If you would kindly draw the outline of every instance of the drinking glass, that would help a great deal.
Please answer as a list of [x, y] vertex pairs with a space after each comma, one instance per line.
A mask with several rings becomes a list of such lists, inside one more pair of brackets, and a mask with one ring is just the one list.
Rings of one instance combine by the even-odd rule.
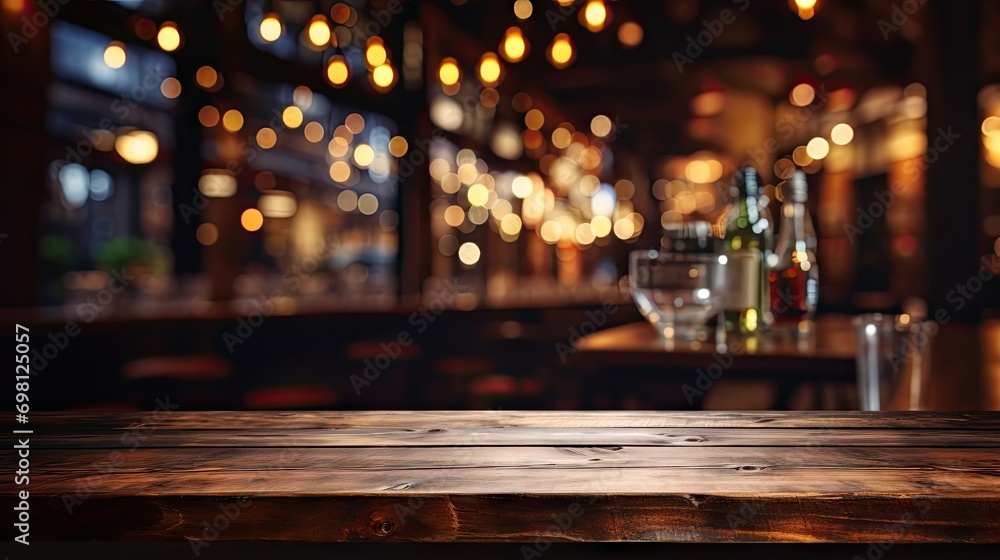
[[907, 315], [868, 314], [855, 317], [852, 321], [857, 341], [857, 381], [860, 406], [862, 410], [925, 410], [927, 405], [931, 339], [937, 333], [937, 324], [932, 321], [914, 321]]
[[640, 312], [664, 339], [706, 340], [708, 332], [706, 325], [719, 311], [725, 278], [725, 260], [718, 255], [709, 253], [672, 253], [653, 250], [639, 250], [630, 253], [629, 282], [633, 298]]

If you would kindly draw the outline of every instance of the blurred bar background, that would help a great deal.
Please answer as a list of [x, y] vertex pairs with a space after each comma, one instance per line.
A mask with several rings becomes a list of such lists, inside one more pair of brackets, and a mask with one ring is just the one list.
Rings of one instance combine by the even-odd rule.
[[[758, 168], [774, 215], [779, 215], [782, 181], [795, 166], [809, 173], [811, 211], [819, 232], [820, 315], [900, 311], [923, 305], [970, 325], [992, 318], [1000, 292], [990, 281], [968, 297], [955, 290], [1000, 252], [1000, 38], [990, 30], [1000, 19], [1000, 3], [867, 0], [489, 1], [124, 0], [113, 2], [3, 0], [5, 92], [0, 159], [5, 195], [0, 207], [0, 317], [39, 328], [36, 395], [41, 407], [146, 407], [156, 397], [172, 395], [187, 408], [581, 408], [587, 400], [575, 391], [564, 348], [587, 331], [639, 321], [625, 282], [628, 251], [660, 245], [663, 226], [700, 219], [719, 227], [729, 205], [729, 177], [739, 165]], [[680, 391], [651, 401], [639, 393], [620, 406], [687, 406]], [[772, 407], [765, 383], [760, 400], [747, 393], [717, 407]]]

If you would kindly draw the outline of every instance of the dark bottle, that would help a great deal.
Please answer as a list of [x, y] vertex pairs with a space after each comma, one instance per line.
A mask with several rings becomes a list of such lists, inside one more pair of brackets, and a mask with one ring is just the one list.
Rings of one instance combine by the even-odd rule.
[[756, 170], [750, 166], [735, 173], [733, 190], [736, 199], [727, 217], [723, 253], [727, 257], [726, 270], [726, 288], [723, 298], [723, 319], [727, 331], [747, 334], [758, 333], [764, 325], [765, 318], [770, 312], [767, 270], [765, 266], [766, 230], [771, 226], [760, 210], [759, 201], [761, 194], [761, 187]]
[[807, 208], [808, 188], [805, 172], [796, 169], [783, 186], [784, 200], [781, 207], [782, 221], [775, 252], [774, 260], [769, 269], [772, 313], [777, 325], [792, 324], [802, 320], [809, 321], [813, 319], [818, 299], [819, 272], [816, 257], [817, 237]]

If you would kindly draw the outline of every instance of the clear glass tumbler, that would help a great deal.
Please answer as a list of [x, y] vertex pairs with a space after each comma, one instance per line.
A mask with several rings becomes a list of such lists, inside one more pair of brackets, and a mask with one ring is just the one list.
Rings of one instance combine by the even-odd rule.
[[868, 411], [889, 410], [925, 410], [927, 406], [931, 342], [939, 327], [934, 321], [914, 321], [907, 315], [866, 314], [854, 318], [852, 322], [857, 342], [857, 383], [860, 408]]
[[671, 253], [654, 250], [639, 250], [630, 253], [629, 280], [633, 298], [639, 310], [664, 339], [705, 340], [709, 332], [706, 325], [720, 311], [722, 290], [725, 284], [725, 260], [718, 255], [709, 253]]

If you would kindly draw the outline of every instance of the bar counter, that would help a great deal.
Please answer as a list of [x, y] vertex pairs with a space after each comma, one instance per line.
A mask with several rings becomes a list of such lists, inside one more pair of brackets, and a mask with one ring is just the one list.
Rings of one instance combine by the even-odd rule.
[[[32, 416], [30, 437], [32, 541], [187, 541], [195, 549], [216, 541], [299, 541], [546, 542], [569, 541], [916, 543], [1000, 543], [1000, 413], [730, 412], [183, 412], [166, 401], [161, 411], [141, 413], [42, 413]], [[14, 486], [3, 489], [4, 507], [12, 506]]]

